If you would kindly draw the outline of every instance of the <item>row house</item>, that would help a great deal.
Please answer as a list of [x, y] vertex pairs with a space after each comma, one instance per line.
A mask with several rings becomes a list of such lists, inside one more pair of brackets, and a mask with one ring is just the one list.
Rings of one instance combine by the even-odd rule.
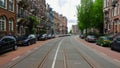
[[0, 38], [2, 36], [11, 34], [15, 35], [16, 33], [16, 0], [0, 0]]
[[61, 24], [61, 28], [60, 32], [63, 34], [67, 34], [67, 18], [64, 16], [60, 15], [59, 19], [60, 19], [62, 26]]
[[53, 13], [54, 15], [54, 21], [53, 19], [54, 22], [53, 27], [54, 25], [54, 30], [55, 34], [60, 34], [60, 27], [59, 29], [60, 24], [60, 20], [57, 18], [59, 17], [58, 13], [54, 11]]
[[34, 23], [28, 18], [33, 17], [37, 18], [37, 19], [39, 23], [38, 25], [34, 26], [34, 27], [34, 31], [37, 33], [41, 32], [39, 31], [43, 29], [41, 28], [43, 28], [46, 17], [45, 13], [46, 11], [46, 9], [45, 0], [17, 0], [17, 34], [20, 35], [26, 35], [32, 32], [29, 31], [32, 30], [33, 30], [33, 29], [30, 28], [33, 27], [32, 24]]
[[75, 34], [79, 34], [80, 32], [78, 28], [78, 25], [72, 25], [72, 33]]
[[16, 34], [19, 35], [24, 35], [28, 32], [25, 31], [29, 31], [26, 29], [28, 29], [28, 25], [27, 27], [28, 23], [29, 25], [28, 20], [29, 22], [28, 17], [30, 13], [28, 9], [29, 5], [29, 4], [28, 0], [17, 0], [17, 4], [16, 7], [17, 5], [16, 14], [16, 19], [17, 17], [16, 25], [17, 31], [16, 29]]
[[104, 34], [111, 35], [116, 35], [120, 34], [120, 0], [104, 0], [104, 5], [103, 9], [104, 15]]
[[67, 29], [68, 31], [67, 24], [67, 18], [61, 15], [54, 11], [54, 27], [53, 25], [55, 33], [56, 34], [67, 34]]
[[46, 12], [47, 16], [47, 28], [46, 26], [47, 30], [47, 34], [54, 34], [53, 21], [54, 17], [53, 14], [53, 10], [49, 5], [48, 3], [46, 6], [47, 14]]

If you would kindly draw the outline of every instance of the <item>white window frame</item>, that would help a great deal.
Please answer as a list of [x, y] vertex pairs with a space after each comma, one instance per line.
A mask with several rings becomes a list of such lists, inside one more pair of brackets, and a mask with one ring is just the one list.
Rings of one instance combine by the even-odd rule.
[[9, 7], [8, 7], [9, 11], [10, 11], [14, 12], [15, 2], [14, 0], [13, 1], [13, 10], [12, 10], [9, 8], [11, 5], [9, 4], [11, 0], [8, 0], [8, 5]]
[[13, 20], [11, 18], [8, 23], [9, 23], [8, 26], [9, 24], [8, 28], [9, 26], [9, 31], [13, 31]]
[[7, 0], [3, 0], [5, 1], [5, 7], [1, 6], [0, 7], [6, 9], [7, 9]]
[[1, 16], [0, 19], [0, 31], [6, 31], [6, 18], [3, 16]]

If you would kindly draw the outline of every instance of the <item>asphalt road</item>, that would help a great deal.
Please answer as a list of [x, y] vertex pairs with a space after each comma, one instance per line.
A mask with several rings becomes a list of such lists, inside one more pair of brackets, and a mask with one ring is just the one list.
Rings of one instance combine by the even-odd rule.
[[76, 39], [76, 36], [70, 36], [66, 37], [62, 37], [54, 39], [47, 43], [39, 47], [20, 57], [18, 57], [9, 63], [4, 65], [4, 66], [0, 67], [3, 68], [120, 68], [120, 62], [116, 62], [110, 58], [106, 56], [98, 51], [96, 51], [84, 45]]

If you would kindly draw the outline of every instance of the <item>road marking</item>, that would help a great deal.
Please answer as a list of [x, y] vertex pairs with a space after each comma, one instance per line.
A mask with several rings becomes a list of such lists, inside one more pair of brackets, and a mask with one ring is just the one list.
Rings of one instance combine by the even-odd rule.
[[117, 59], [115, 59], [113, 60], [120, 63], [120, 61]]
[[10, 61], [13, 61], [21, 57], [19, 56], [18, 56], [14, 58]]
[[54, 58], [52, 65], [52, 67], [50, 68], [54, 68], [55, 66], [57, 55], [62, 42], [62, 40], [61, 40], [57, 48]]

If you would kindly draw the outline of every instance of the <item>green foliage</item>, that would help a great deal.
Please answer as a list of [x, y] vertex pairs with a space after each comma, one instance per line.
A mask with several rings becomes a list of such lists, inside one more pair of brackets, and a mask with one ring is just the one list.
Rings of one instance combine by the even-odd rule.
[[87, 29], [94, 28], [98, 29], [100, 32], [101, 33], [103, 33], [103, 0], [95, 0], [93, 3], [93, 0], [81, 0], [81, 4], [77, 6], [77, 15], [78, 25], [79, 29], [83, 32], [84, 29], [86, 29], [86, 33], [87, 33]]
[[38, 21], [37, 17], [33, 16], [29, 16], [29, 19], [33, 21], [35, 25], [39, 24], [39, 19]]
[[71, 29], [69, 33], [72, 34], [72, 30]]
[[35, 27], [39, 24], [39, 19], [38, 21], [37, 17], [33, 16], [29, 16], [29, 22], [30, 20], [28, 27], [29, 25], [29, 32], [32, 33], [36, 33], [36, 31]]

